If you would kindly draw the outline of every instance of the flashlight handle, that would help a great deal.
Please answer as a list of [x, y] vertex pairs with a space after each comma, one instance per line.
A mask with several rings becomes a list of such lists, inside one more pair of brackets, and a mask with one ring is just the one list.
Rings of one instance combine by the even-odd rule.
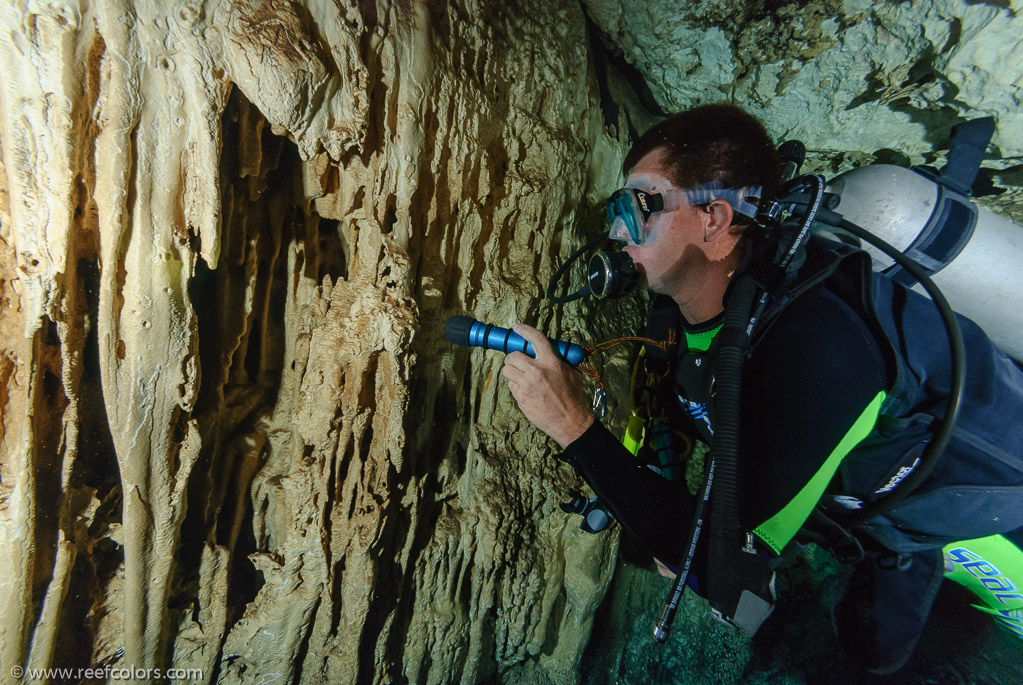
[[[478, 322], [470, 317], [457, 315], [449, 318], [445, 330], [445, 337], [448, 341], [459, 345], [496, 350], [506, 353], [520, 351], [535, 359], [534, 346], [512, 330]], [[551, 343], [557, 355], [574, 367], [579, 365], [586, 356], [585, 350], [579, 345], [551, 338]]]

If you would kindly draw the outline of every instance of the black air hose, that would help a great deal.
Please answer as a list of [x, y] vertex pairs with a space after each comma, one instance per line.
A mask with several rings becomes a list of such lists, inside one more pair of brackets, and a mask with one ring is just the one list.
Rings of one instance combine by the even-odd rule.
[[[741, 373], [745, 358], [749, 317], [758, 289], [756, 282], [750, 276], [740, 276], [734, 286], [726, 308], [722, 330], [717, 334], [720, 341], [715, 362], [715, 433], [704, 484], [697, 503], [687, 545], [683, 568], [676, 574], [669, 597], [654, 631], [654, 638], [661, 643], [666, 640], [685, 586], [704, 519], [704, 511], [713, 486], [713, 501], [710, 515], [715, 539], [731, 535], [733, 543], [739, 541], [736, 495], [736, 482], [739, 429], [740, 389]], [[728, 568], [728, 562], [712, 552], [709, 561], [709, 575], [724, 574], [731, 576], [742, 571]], [[723, 464], [727, 464], [727, 477], [715, 480], [715, 471]], [[711, 550], [719, 550], [723, 547], [712, 542]], [[712, 593], [714, 585], [707, 585]], [[733, 586], [730, 578], [726, 585]], [[707, 595], [713, 601], [714, 595]]]
[[562, 304], [574, 301], [590, 294], [591, 290], [588, 283], [573, 294], [562, 296], [555, 295], [557, 283], [574, 262], [584, 253], [602, 241], [607, 239], [610, 231], [605, 231], [590, 240], [572, 254], [555, 272], [548, 284], [545, 297], [554, 304]]
[[847, 525], [851, 528], [862, 525], [879, 516], [889, 513], [926, 480], [936, 466], [949, 442], [960, 413], [965, 385], [966, 354], [962, 334], [954, 312], [942, 293], [922, 268], [916, 262], [888, 243], [859, 226], [839, 217], [833, 217], [841, 219], [832, 224], [873, 245], [890, 257], [911, 274], [923, 287], [934, 303], [945, 327], [951, 355], [951, 382], [947, 406], [940, 430], [927, 447], [917, 467], [886, 496], [866, 505], [854, 514]]
[[[715, 365], [715, 432], [713, 438], [713, 448], [718, 476], [711, 509], [712, 528], [715, 539], [737, 534], [738, 511], [736, 502], [740, 415], [741, 379], [742, 369], [748, 349], [747, 329], [751, 311], [758, 289], [756, 282], [751, 277], [743, 276], [735, 283], [725, 314]], [[738, 545], [742, 542], [736, 537], [727, 543]]]
[[[733, 534], [737, 537], [729, 542], [737, 545], [741, 542], [736, 501], [738, 449], [741, 400], [741, 373], [749, 347], [749, 339], [768, 301], [769, 293], [765, 291], [751, 316], [759, 286], [751, 276], [740, 276], [729, 298], [719, 339], [718, 355], [714, 368], [716, 387], [713, 447], [717, 462], [718, 484], [714, 494], [711, 519], [715, 540]], [[826, 185], [822, 176], [809, 175], [799, 178], [800, 183], [814, 185], [810, 205], [796, 231], [787, 242], [783, 241], [777, 257], [779, 268], [786, 269], [804, 245], [822, 202]]]

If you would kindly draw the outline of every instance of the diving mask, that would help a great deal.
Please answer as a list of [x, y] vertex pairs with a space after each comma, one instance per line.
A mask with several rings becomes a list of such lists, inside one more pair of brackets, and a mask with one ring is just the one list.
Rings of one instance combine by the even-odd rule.
[[685, 189], [674, 188], [670, 180], [655, 174], [635, 174], [629, 176], [626, 186], [614, 192], [607, 201], [605, 207], [610, 227], [609, 238], [636, 245], [651, 246], [657, 243], [670, 223], [669, 213], [683, 206], [708, 204], [716, 199], [723, 199], [731, 205], [734, 212], [752, 218], [756, 215], [757, 207], [745, 199], [749, 197], [759, 198], [762, 192], [760, 186], [726, 189], [720, 181], [714, 181]]

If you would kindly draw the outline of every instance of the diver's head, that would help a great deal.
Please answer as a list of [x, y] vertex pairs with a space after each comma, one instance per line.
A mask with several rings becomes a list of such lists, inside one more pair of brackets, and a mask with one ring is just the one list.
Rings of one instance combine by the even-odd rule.
[[[659, 165], [664, 177], [675, 189], [691, 189], [713, 182], [719, 182], [724, 189], [760, 188], [764, 197], [773, 197], [780, 185], [781, 164], [774, 144], [759, 120], [739, 107], [731, 104], [721, 103], [692, 108], [666, 119], [645, 132], [632, 147], [624, 162], [624, 172], [637, 175], [639, 162], [654, 152], [660, 151]], [[736, 231], [741, 232], [754, 221], [746, 214], [739, 212], [732, 218]]]
[[707, 284], [725, 281], [741, 260], [743, 239], [748, 227], [753, 226], [759, 199], [779, 186], [779, 161], [774, 145], [758, 120], [735, 105], [720, 104], [694, 108], [673, 116], [649, 130], [635, 144], [624, 162], [628, 175], [625, 185], [610, 196], [606, 206], [611, 238], [621, 241], [641, 276], [640, 286], [671, 296], [681, 303], [698, 300]]

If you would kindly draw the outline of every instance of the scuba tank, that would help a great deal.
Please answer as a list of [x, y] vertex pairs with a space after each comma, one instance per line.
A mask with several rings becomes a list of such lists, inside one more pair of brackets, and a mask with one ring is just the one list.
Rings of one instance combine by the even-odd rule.
[[[829, 183], [827, 192], [835, 197], [827, 206], [892, 245], [922, 266], [945, 294], [954, 309], [976, 321], [998, 347], [1018, 361], [1023, 361], [1023, 271], [1018, 267], [1023, 261], [1023, 231], [1009, 220], [977, 206], [966, 194], [949, 187], [946, 174], [935, 178], [928, 173], [890, 165], [871, 165], [840, 174]], [[915, 284], [888, 256], [869, 244], [862, 244], [874, 261], [875, 269], [906, 285]], [[839, 230], [834, 233], [840, 237], [848, 235]], [[815, 225], [814, 232], [822, 232], [822, 227]]]

